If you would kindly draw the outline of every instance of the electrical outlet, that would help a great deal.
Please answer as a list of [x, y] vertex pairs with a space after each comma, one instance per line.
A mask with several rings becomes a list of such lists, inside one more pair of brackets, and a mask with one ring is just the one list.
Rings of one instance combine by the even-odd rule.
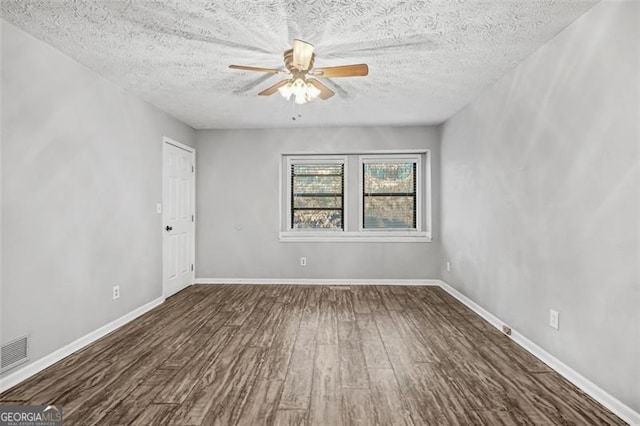
[[556, 310], [550, 309], [549, 318], [549, 326], [556, 330], [559, 330], [559, 314]]
[[449, 273], [451, 270], [451, 263], [452, 262], [448, 261], [446, 263], [446, 269]]
[[162, 212], [162, 205], [161, 203], [157, 203], [156, 208], [156, 212], [157, 214], [161, 214]]
[[307, 265], [307, 261], [306, 257], [301, 257], [300, 260], [300, 264], [301, 266], [305, 266]]
[[119, 298], [120, 296], [120, 289], [119, 285], [113, 287], [113, 300], [115, 300]]

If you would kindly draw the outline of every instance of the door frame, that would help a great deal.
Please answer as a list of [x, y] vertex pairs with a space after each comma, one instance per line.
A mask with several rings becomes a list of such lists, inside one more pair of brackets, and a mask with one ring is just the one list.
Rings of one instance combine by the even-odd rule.
[[167, 220], [166, 216], [165, 201], [165, 183], [166, 179], [165, 161], [168, 145], [178, 148], [191, 153], [191, 158], [193, 169], [193, 178], [191, 182], [191, 193], [193, 202], [192, 211], [193, 218], [191, 231], [192, 231], [191, 263], [193, 266], [191, 273], [191, 286], [195, 281], [195, 270], [196, 266], [195, 259], [196, 211], [196, 175], [195, 171], [196, 157], [196, 149], [163, 135], [162, 142], [162, 199], [161, 203], [162, 209], [162, 227], [161, 225], [162, 239], [162, 294], [164, 298], [171, 296], [168, 292], [166, 284], [165, 269], [165, 254], [165, 239], [167, 234], [164, 228]]

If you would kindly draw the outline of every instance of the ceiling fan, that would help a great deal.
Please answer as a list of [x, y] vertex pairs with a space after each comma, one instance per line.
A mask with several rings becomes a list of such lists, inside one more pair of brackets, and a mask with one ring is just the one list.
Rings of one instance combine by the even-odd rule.
[[292, 48], [284, 52], [284, 63], [287, 71], [270, 68], [266, 68], [238, 65], [230, 65], [229, 68], [234, 69], [276, 74], [289, 74], [287, 78], [258, 93], [262, 96], [269, 96], [277, 91], [289, 101], [293, 95], [296, 104], [303, 104], [318, 97], [325, 100], [336, 94], [316, 78], [328, 78], [362, 76], [368, 75], [368, 65], [360, 64], [319, 68], [314, 68], [315, 54], [313, 53], [314, 45], [295, 38]]

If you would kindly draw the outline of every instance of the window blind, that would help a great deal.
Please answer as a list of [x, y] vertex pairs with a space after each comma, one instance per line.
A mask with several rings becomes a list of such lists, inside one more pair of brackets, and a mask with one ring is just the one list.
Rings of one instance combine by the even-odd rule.
[[344, 164], [338, 163], [303, 163], [291, 165], [291, 204], [291, 229], [344, 229]]
[[416, 216], [417, 206], [416, 181], [417, 165], [415, 161], [407, 162], [363, 162], [363, 228], [370, 229], [416, 229]]

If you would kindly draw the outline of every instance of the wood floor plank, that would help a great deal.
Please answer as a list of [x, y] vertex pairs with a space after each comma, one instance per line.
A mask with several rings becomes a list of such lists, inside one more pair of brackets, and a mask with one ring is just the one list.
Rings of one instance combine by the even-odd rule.
[[65, 425], [233, 425], [238, 424], [317, 425], [367, 424], [390, 425], [527, 425], [588, 424], [621, 425], [625, 423], [532, 356], [440, 288], [391, 286], [194, 285], [167, 299], [165, 303], [0, 395], [0, 403], [39, 404], [63, 404]]
[[369, 300], [380, 300], [380, 294], [377, 289], [380, 286], [370, 285], [364, 285], [360, 287], [360, 289], [363, 294], [364, 299]]
[[376, 323], [371, 314], [356, 314], [357, 319], [356, 322], [361, 340], [362, 348], [364, 355], [367, 368], [392, 368], [383, 342], [380, 336]]
[[322, 286], [314, 286], [309, 289], [301, 320], [300, 327], [302, 329], [312, 329], [317, 330], [320, 313], [320, 303], [322, 292]]
[[369, 373], [371, 384], [371, 393], [373, 409], [375, 411], [378, 424], [385, 425], [413, 425], [410, 412], [399, 387], [393, 370], [391, 368], [383, 369], [376, 368], [374, 369], [369, 369]]
[[[145, 419], [149, 419], [156, 416], [157, 407], [153, 402], [159, 392], [163, 390], [166, 385], [179, 370], [175, 370], [157, 369], [133, 389], [131, 393], [112, 409], [108, 413], [108, 419], [102, 418], [100, 423], [127, 424], [133, 419], [135, 419], [139, 422]], [[139, 419], [138, 420], [139, 413], [147, 413]], [[174, 409], [178, 404], [170, 404]]]
[[340, 381], [342, 388], [369, 388], [369, 381], [367, 367], [362, 349], [362, 344], [356, 321], [339, 321], [338, 326], [338, 337]]
[[391, 291], [391, 286], [378, 286], [377, 289], [380, 295], [380, 299], [388, 311], [402, 311], [404, 308], [402, 304], [400, 299]]
[[366, 292], [361, 289], [356, 287], [352, 292], [352, 297], [353, 309], [356, 314], [370, 314], [371, 311], [367, 302], [367, 296]]
[[[65, 421], [72, 423], [77, 423], [94, 424], [99, 422], [102, 418], [122, 401], [123, 395], [128, 395], [136, 388], [137, 384], [153, 371], [160, 363], [156, 353], [150, 351], [144, 355], [138, 358], [123, 369], [96, 392], [85, 393], [81, 401], [68, 402], [64, 404], [65, 410]], [[115, 389], [123, 393], [114, 392]]]
[[226, 325], [242, 326], [247, 319], [251, 314], [258, 304], [260, 299], [257, 295], [260, 293], [254, 291], [253, 294], [249, 294], [245, 297], [237, 297], [237, 301], [233, 304], [233, 308], [227, 320]]
[[[169, 351], [169, 356], [163, 360], [162, 367], [168, 369], [172, 369], [182, 368], [193, 363], [194, 354], [204, 349], [206, 351], [208, 347], [217, 340], [222, 338], [222, 336], [217, 336], [212, 340], [210, 332], [217, 329], [227, 322], [230, 316], [230, 312], [218, 312], [208, 317], [210, 318], [206, 321], [198, 322], [198, 324], [191, 324], [185, 328], [185, 332], [180, 334], [180, 339], [184, 341], [181, 345], [175, 345], [175, 348], [180, 350]], [[223, 327], [222, 330], [233, 330], [228, 327]]]
[[345, 321], [355, 321], [355, 312], [354, 310], [352, 292], [349, 290], [336, 290], [336, 317], [338, 322]]
[[[382, 337], [387, 336], [397, 341], [400, 339], [401, 343], [396, 343], [391, 350], [390, 345], [385, 343], [388, 351], [395, 351], [402, 350], [402, 358], [407, 358], [411, 362], [434, 362], [439, 360], [436, 352], [432, 349], [432, 345], [422, 339], [419, 331], [414, 329], [406, 316], [401, 312], [392, 310], [384, 317], [377, 315], [378, 320], [377, 324], [380, 331], [385, 330]], [[390, 334], [394, 334], [393, 338]], [[382, 321], [378, 319], [383, 318]]]
[[576, 419], [576, 423], [588, 424], [609, 425], [618, 424], [619, 420], [613, 413], [606, 409], [600, 410], [589, 410], [584, 408], [591, 406], [595, 401], [570, 383], [554, 373], [542, 373], [533, 375], [534, 380], [541, 384], [543, 388], [547, 390], [546, 395], [562, 395], [565, 397], [555, 400], [554, 398], [554, 404], [558, 413], [562, 418], [571, 419]]
[[308, 409], [311, 394], [315, 354], [316, 350], [316, 334], [315, 330], [301, 329], [298, 334], [289, 368], [285, 379], [282, 393], [279, 404], [279, 408], [284, 410], [301, 409]]
[[419, 373], [414, 367], [413, 363], [405, 364], [399, 359], [392, 358], [393, 370], [398, 382], [398, 385], [401, 390], [403, 398], [411, 414], [412, 422], [417, 425], [434, 425], [445, 424], [442, 415], [439, 399], [433, 386], [424, 386]]
[[[411, 366], [417, 379], [417, 387], [424, 392], [429, 391], [430, 395], [434, 397], [434, 404], [437, 408], [439, 424], [455, 424], [464, 425], [477, 424], [478, 420], [477, 416], [469, 402], [460, 394], [456, 388], [450, 386], [449, 377], [449, 371], [443, 368], [441, 363], [435, 362], [430, 362], [426, 363], [416, 363]], [[432, 417], [423, 417], [423, 420], [430, 420]]]
[[321, 296], [321, 300], [329, 301], [334, 303], [337, 302], [337, 292], [342, 290], [336, 290], [332, 289], [332, 286], [329, 286], [325, 285], [321, 287], [322, 291]]
[[240, 415], [248, 392], [253, 384], [257, 375], [264, 349], [256, 347], [247, 347], [252, 336], [248, 335], [235, 335], [220, 356], [209, 366], [204, 370], [203, 374], [185, 400], [175, 412], [173, 421], [178, 424], [189, 425], [226, 425], [233, 424]]
[[442, 295], [447, 293], [443, 291], [440, 287], [436, 286], [424, 286], [426, 287], [421, 287], [409, 293], [415, 297], [420, 298], [426, 301], [430, 304], [434, 306], [443, 306], [447, 303], [442, 297]]
[[277, 410], [274, 422], [274, 426], [302, 426], [306, 424], [307, 417], [308, 413], [307, 410]]
[[365, 302], [369, 311], [373, 314], [373, 313], [386, 312], [386, 309], [381, 298], [367, 298], [366, 297]]
[[242, 325], [238, 330], [239, 333], [246, 334], [253, 334], [261, 327], [271, 310], [276, 300], [274, 297], [262, 296], [252, 311], [248, 318], [246, 318]]
[[171, 425], [170, 420], [173, 416], [178, 406], [171, 404], [151, 404], [129, 423], [122, 423], [120, 424], [131, 426], [143, 426], [156, 425], [160, 426], [165, 425]]
[[274, 422], [278, 405], [279, 398], [283, 387], [283, 382], [280, 380], [269, 380], [259, 379], [255, 383], [250, 392], [237, 423], [238, 426], [270, 425]]
[[284, 318], [284, 313], [285, 305], [281, 302], [275, 302], [262, 322], [255, 331], [251, 340], [250, 346], [257, 347], [266, 348], [270, 347]]
[[235, 331], [235, 327], [224, 326], [207, 336], [199, 336], [203, 343], [195, 349], [191, 354], [191, 360], [182, 367], [167, 382], [163, 384], [162, 390], [158, 393], [154, 399], [155, 403], [165, 403], [181, 404], [186, 398], [196, 384], [202, 374], [202, 370], [208, 366], [220, 354]]
[[376, 420], [370, 391], [367, 387], [366, 389], [342, 389], [341, 394], [342, 394], [340, 410], [342, 417], [342, 422], [344, 425], [365, 426], [376, 425]]
[[289, 302], [284, 305], [282, 314], [283, 318], [277, 330], [270, 346], [267, 350], [261, 369], [259, 378], [269, 380], [284, 380], [287, 372], [300, 324], [302, 313], [306, 300], [307, 292], [302, 289], [296, 289], [293, 295], [289, 298]]
[[330, 425], [337, 426], [342, 425], [342, 417], [340, 414], [340, 390], [338, 374], [338, 349], [337, 345], [318, 345], [316, 352], [312, 392], [308, 422], [309, 426], [321, 426]]
[[318, 325], [317, 340], [319, 345], [338, 345], [338, 336], [336, 310], [336, 305], [334, 301], [322, 299], [320, 302], [320, 307]]

